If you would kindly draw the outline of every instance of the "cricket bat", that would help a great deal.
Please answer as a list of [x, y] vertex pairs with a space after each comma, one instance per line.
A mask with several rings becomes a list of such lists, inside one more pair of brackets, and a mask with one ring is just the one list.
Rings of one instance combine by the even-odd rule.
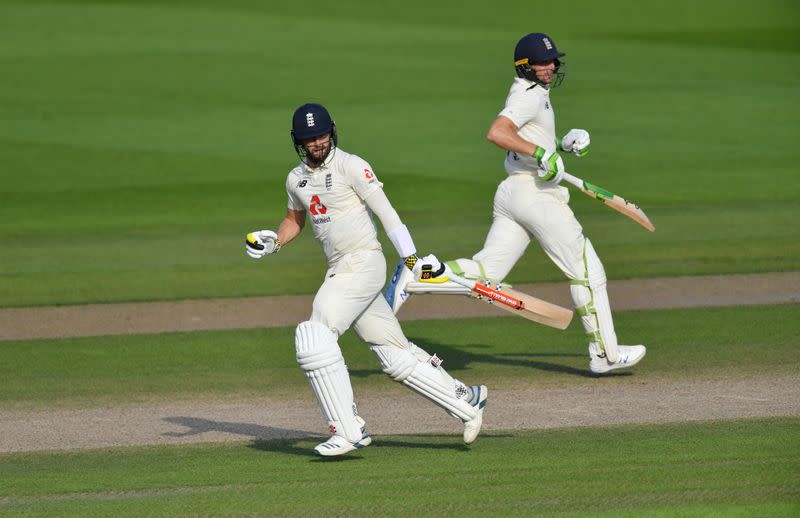
[[483, 279], [470, 280], [448, 272], [447, 277], [454, 282], [471, 290], [470, 296], [487, 302], [497, 307], [541, 324], [563, 330], [568, 326], [573, 316], [573, 311], [510, 288], [498, 287], [491, 282]]
[[641, 208], [632, 202], [600, 187], [587, 182], [568, 173], [564, 172], [563, 179], [575, 186], [590, 197], [600, 200], [609, 207], [621, 213], [635, 221], [651, 232], [655, 232], [655, 227]]

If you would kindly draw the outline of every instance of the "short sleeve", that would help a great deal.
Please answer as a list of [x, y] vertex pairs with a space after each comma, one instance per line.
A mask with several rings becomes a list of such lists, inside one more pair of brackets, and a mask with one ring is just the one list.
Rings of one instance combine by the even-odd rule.
[[361, 199], [365, 199], [371, 194], [384, 186], [377, 178], [369, 163], [355, 155], [350, 158], [345, 168], [345, 175], [348, 181]]
[[[297, 197], [293, 189], [295, 184], [298, 180], [294, 175], [290, 174], [287, 179], [286, 186], [287, 198], [288, 196], [287, 208], [291, 210], [298, 211], [305, 211], [305, 208], [302, 203]], [[304, 181], [303, 179], [298, 181]]]
[[510, 119], [519, 128], [535, 118], [539, 111], [541, 104], [541, 97], [526, 90], [509, 93], [505, 107], [499, 114], [499, 116], [504, 116]]

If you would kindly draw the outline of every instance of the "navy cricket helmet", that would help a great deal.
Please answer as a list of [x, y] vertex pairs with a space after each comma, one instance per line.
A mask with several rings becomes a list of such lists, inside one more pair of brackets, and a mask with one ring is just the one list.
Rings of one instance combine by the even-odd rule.
[[555, 87], [561, 84], [566, 74], [564, 69], [567, 65], [558, 58], [565, 56], [564, 52], [559, 52], [551, 38], [543, 33], [531, 33], [520, 39], [515, 48], [514, 59], [517, 75], [535, 82], [544, 87], [548, 86], [537, 79], [533, 64], [543, 63], [551, 61], [555, 63], [554, 77], [549, 87]]
[[326, 108], [320, 104], [312, 103], [308, 103], [299, 107], [293, 114], [291, 135], [295, 149], [301, 160], [305, 161], [308, 153], [302, 143], [303, 140], [312, 139], [330, 133], [332, 145], [331, 150], [335, 148], [338, 142], [335, 124]]

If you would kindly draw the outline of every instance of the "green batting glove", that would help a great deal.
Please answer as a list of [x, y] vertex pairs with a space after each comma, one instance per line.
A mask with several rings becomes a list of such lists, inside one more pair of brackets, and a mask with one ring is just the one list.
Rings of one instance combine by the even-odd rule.
[[555, 151], [546, 151], [542, 146], [538, 146], [532, 157], [536, 159], [539, 163], [540, 169], [538, 173], [540, 178], [546, 181], [560, 180], [564, 169], [563, 161], [560, 155]]

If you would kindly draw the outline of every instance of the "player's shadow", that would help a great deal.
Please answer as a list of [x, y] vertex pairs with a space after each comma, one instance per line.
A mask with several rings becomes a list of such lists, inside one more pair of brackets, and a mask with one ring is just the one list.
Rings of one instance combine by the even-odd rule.
[[267, 426], [251, 423], [220, 421], [204, 418], [184, 416], [172, 416], [163, 418], [167, 422], [188, 428], [181, 432], [167, 432], [162, 435], [173, 437], [186, 437], [211, 432], [221, 432], [253, 439], [249, 447], [260, 450], [277, 452], [308, 457], [316, 457], [311, 447], [298, 447], [297, 443], [301, 441], [325, 440], [323, 436], [303, 431]]
[[[562, 364], [543, 360], [551, 358], [568, 358], [585, 357], [585, 354], [567, 353], [506, 353], [496, 354], [477, 352], [491, 348], [484, 344], [469, 344], [465, 346], [450, 346], [418, 337], [408, 337], [411, 341], [431, 354], [435, 354], [444, 360], [444, 366], [449, 372], [467, 368], [471, 363], [484, 363], [529, 368], [544, 371], [561, 373], [588, 378], [594, 378], [598, 376], [587, 369], [577, 368]], [[381, 371], [372, 369], [350, 370], [351, 377], [367, 377]], [[631, 375], [631, 372], [613, 372], [604, 375], [604, 377], [625, 376]]]
[[183, 416], [171, 416], [163, 418], [167, 422], [188, 428], [182, 432], [165, 432], [163, 436], [176, 437], [185, 437], [210, 432], [221, 432], [256, 439], [285, 439], [318, 438], [323, 436], [311, 434], [304, 431], [280, 428], [248, 423], [219, 421], [203, 418]]
[[[247, 446], [260, 451], [265, 451], [310, 457], [319, 460], [331, 460], [318, 457], [313, 451], [313, 446], [308, 445], [298, 446], [300, 442], [324, 441], [328, 437], [299, 430], [280, 428], [250, 423], [220, 421], [204, 418], [181, 416], [164, 417], [164, 421], [188, 428], [181, 432], [165, 432], [163, 436], [174, 437], [186, 437], [209, 432], [221, 432], [253, 439], [252, 443]], [[396, 440], [373, 437], [374, 445], [391, 446], [406, 448], [418, 448], [434, 450], [451, 450], [460, 451], [470, 449], [460, 442], [442, 443], [424, 440], [426, 437], [437, 438], [433, 435], [416, 436], [407, 435], [409, 440]], [[335, 458], [339, 460], [357, 459], [357, 456], [345, 456]]]

